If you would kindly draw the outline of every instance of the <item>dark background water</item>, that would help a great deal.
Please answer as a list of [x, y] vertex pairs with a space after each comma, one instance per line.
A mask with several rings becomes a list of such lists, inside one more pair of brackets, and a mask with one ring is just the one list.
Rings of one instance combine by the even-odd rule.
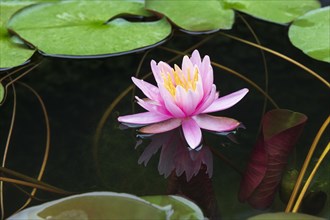
[[[131, 93], [123, 99], [111, 114], [103, 130], [97, 150], [97, 161], [94, 156], [93, 139], [98, 123], [106, 109], [117, 96], [132, 83], [130, 78], [135, 72], [144, 53], [140, 52], [123, 56], [93, 60], [77, 60], [45, 58], [40, 66], [21, 80], [35, 89], [43, 99], [48, 111], [51, 127], [51, 149], [43, 181], [63, 189], [74, 192], [82, 192], [104, 190], [144, 195], [165, 194], [170, 181], [159, 175], [157, 168], [159, 153], [152, 158], [147, 167], [136, 164], [145, 144], [134, 150], [136, 140], [133, 130], [123, 131], [119, 130], [116, 118], [120, 115], [132, 113], [132, 97]], [[329, 113], [329, 92], [325, 85], [296, 66], [270, 54], [266, 54], [266, 59], [269, 70], [269, 94], [281, 108], [288, 109], [306, 114], [309, 118], [303, 134], [296, 147], [296, 157], [291, 159], [290, 166], [300, 167], [317, 131]], [[257, 136], [263, 107], [264, 97], [249, 84], [226, 72], [214, 67], [215, 81], [221, 96], [245, 87], [250, 89], [248, 95], [239, 103], [230, 109], [223, 111], [221, 115], [229, 116], [243, 122], [247, 130], [240, 130], [237, 136], [239, 144], [235, 144], [220, 136], [208, 135], [210, 145], [231, 160], [231, 162], [243, 171]], [[17, 114], [7, 161], [7, 167], [30, 176], [36, 176], [42, 161], [46, 134], [42, 112], [36, 98], [24, 87], [17, 85]], [[202, 56], [207, 54], [214, 61], [238, 71], [264, 88], [264, 69], [260, 50], [229, 39], [217, 34], [212, 39], [198, 48]], [[261, 212], [251, 208], [246, 204], [238, 203], [237, 196], [241, 176], [224, 161], [214, 155], [214, 172], [212, 182], [219, 213], [225, 219], [241, 219]], [[329, 80], [329, 64], [313, 60], [291, 45], [287, 36], [287, 27], [247, 18], [263, 45], [280, 52], [304, 64]], [[173, 37], [163, 46], [183, 51], [201, 41], [206, 35], [190, 35], [176, 31]], [[12, 185], [5, 183], [5, 206], [8, 214], [19, 207], [27, 197]], [[0, 141], [2, 153], [8, 131], [12, 108], [12, 92], [9, 92], [6, 102], [0, 109], [1, 119]], [[148, 55], [139, 74], [144, 75], [150, 71], [150, 59], [166, 61], [176, 55], [155, 47]], [[255, 40], [241, 21], [237, 19], [235, 26], [229, 33], [251, 41]], [[330, 182], [325, 170], [329, 165], [326, 160], [317, 177], [325, 182]], [[270, 211], [282, 211], [285, 207], [278, 197]], [[42, 199], [57, 198], [61, 196], [49, 193], [40, 192], [36, 195]], [[327, 142], [326, 138], [322, 138], [317, 151], [317, 156]], [[181, 58], [174, 63], [181, 64]], [[322, 216], [328, 216], [324, 209]], [[139, 96], [143, 97], [140, 91], [136, 91]], [[137, 112], [142, 110], [135, 105]], [[269, 103], [267, 109], [273, 109]], [[152, 77], [146, 80], [152, 82]]]

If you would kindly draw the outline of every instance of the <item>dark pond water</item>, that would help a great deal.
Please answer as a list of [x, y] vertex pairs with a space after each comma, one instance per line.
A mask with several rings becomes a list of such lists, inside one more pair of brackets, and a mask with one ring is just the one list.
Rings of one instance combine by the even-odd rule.
[[[183, 178], [172, 175], [166, 178], [158, 173], [158, 166], [160, 155], [159, 151], [152, 157], [146, 167], [138, 164], [138, 159], [148, 144], [147, 139], [136, 149], [136, 134], [134, 129], [120, 130], [117, 116], [143, 111], [132, 100], [132, 93], [124, 97], [109, 115], [102, 130], [97, 148], [93, 146], [93, 141], [99, 121], [111, 103], [132, 83], [130, 77], [135, 74], [144, 52], [124, 56], [94, 60], [73, 60], [45, 58], [42, 65], [21, 80], [35, 89], [43, 99], [48, 111], [51, 128], [51, 149], [43, 181], [63, 189], [74, 192], [83, 192], [104, 190], [130, 193], [138, 195], [150, 195], [171, 193], [179, 191], [192, 198], [202, 207], [206, 215], [216, 218], [231, 219], [243, 219], [261, 212], [252, 208], [248, 204], [239, 202], [237, 198], [241, 176], [228, 162], [213, 153], [213, 175], [210, 180], [204, 173], [205, 169], [188, 183]], [[286, 61], [266, 53], [266, 59], [269, 70], [269, 94], [281, 108], [289, 109], [306, 114], [309, 118], [303, 134], [296, 147], [296, 155], [290, 158], [289, 166], [299, 168], [319, 128], [329, 113], [329, 91], [324, 85], [304, 71]], [[248, 95], [234, 107], [219, 113], [236, 119], [244, 123], [246, 130], [240, 129], [236, 135], [239, 144], [235, 144], [225, 137], [204, 133], [208, 145], [227, 158], [238, 170], [244, 170], [251, 150], [258, 135], [258, 129], [263, 110], [264, 97], [250, 85], [235, 76], [214, 67], [215, 83], [222, 96], [245, 87], [250, 89]], [[17, 84], [17, 114], [6, 165], [9, 168], [33, 177], [37, 175], [42, 161], [46, 134], [42, 112], [37, 100], [27, 89]], [[208, 54], [212, 60], [240, 72], [264, 88], [264, 69], [261, 54], [259, 50], [217, 34], [213, 38], [198, 48], [202, 56]], [[263, 45], [267, 46], [299, 61], [329, 80], [329, 65], [309, 58], [291, 45], [287, 37], [287, 28], [250, 19], [251, 24], [255, 29]], [[204, 35], [192, 36], [178, 32], [163, 46], [184, 51], [204, 39]], [[23, 204], [27, 196], [11, 184], [5, 184], [5, 207], [8, 215]], [[4, 105], [0, 107], [1, 121], [1, 149], [3, 153], [12, 109], [12, 92], [10, 92]], [[147, 55], [140, 72], [140, 77], [150, 72], [150, 60], [163, 61], [169, 60], [177, 55], [156, 47]], [[254, 41], [244, 25], [239, 24], [229, 33]], [[265, 211], [283, 211], [285, 206], [277, 196], [273, 206]], [[330, 182], [326, 174], [327, 162], [321, 167], [316, 179]], [[38, 192], [37, 197], [43, 200], [61, 197], [53, 193]], [[317, 156], [327, 140], [322, 139], [317, 152]], [[330, 213], [324, 209], [320, 215], [326, 216]], [[141, 91], [135, 90], [136, 94], [143, 98]], [[173, 63], [182, 63], [180, 58]], [[41, 202], [34, 200], [33, 205]], [[151, 77], [146, 81], [153, 82]], [[269, 103], [268, 110], [273, 108]]]

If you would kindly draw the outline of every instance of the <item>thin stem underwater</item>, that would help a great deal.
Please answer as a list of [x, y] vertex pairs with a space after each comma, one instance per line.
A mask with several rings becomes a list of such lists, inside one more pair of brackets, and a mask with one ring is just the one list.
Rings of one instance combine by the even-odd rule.
[[16, 184], [30, 187], [35, 188], [41, 189], [47, 191], [59, 194], [70, 194], [69, 192], [65, 191], [62, 190], [56, 187], [51, 186], [53, 187], [46, 186], [42, 184], [38, 184], [15, 179], [6, 177], [0, 177], [0, 181], [9, 182], [7, 183], [12, 183]]
[[[2, 83], [5, 91], [5, 94], [7, 94], [8, 88], [11, 85], [21, 78], [26, 75], [30, 72], [35, 68], [41, 64], [39, 63], [29, 63], [28, 65], [21, 67], [13, 71], [0, 79], [0, 83], [1, 85]], [[13, 75], [26, 68], [30, 67], [31, 65], [32, 67], [28, 69], [24, 72], [20, 74], [20, 75], [13, 79]], [[5, 78], [9, 78], [11, 80], [6, 84], [4, 84], [3, 83], [3, 80], [7, 79]], [[1, 101], [0, 106], [4, 103], [4, 100]]]
[[[12, 176], [16, 178], [24, 180], [26, 182], [28, 182], [39, 185], [42, 185], [46, 187], [55, 188], [55, 187], [44, 182], [40, 181], [36, 179], [26, 175], [10, 169], [4, 167], [0, 167], [0, 172], [4, 174]], [[68, 192], [64, 190], [58, 188], [59, 190], [58, 194], [62, 194], [61, 191], [62, 192], [67, 192], [63, 194], [72, 194], [71, 192]]]
[[325, 130], [329, 124], [330, 122], [330, 116], [328, 116], [328, 117], [324, 122], [317, 133], [310, 148], [302, 167], [297, 179], [296, 183], [293, 190], [286, 208], [285, 211], [285, 212], [289, 212], [291, 211], [295, 200], [300, 189], [301, 184], [304, 176], [306, 172], [308, 166], [313, 154], [320, 139]]
[[7, 90], [8, 86], [9, 86], [14, 83], [20, 79], [24, 76], [26, 75], [38, 66], [41, 64], [39, 63], [38, 63], [34, 65], [26, 71], [24, 72], [20, 75], [12, 80], [7, 84], [6, 85], [5, 87]]
[[309, 186], [317, 171], [321, 163], [329, 152], [330, 150], [330, 142], [329, 142], [324, 150], [321, 155], [314, 167], [312, 171], [302, 189], [292, 210], [293, 213], [295, 213], [298, 211], [305, 194]]
[[[11, 77], [16, 73], [17, 73], [22, 70], [28, 67], [35, 65], [37, 63], [30, 63], [25, 66], [23, 66], [11, 72], [0, 79], [0, 83], [5, 79]], [[27, 72], [24, 72], [25, 75]]]
[[[40, 181], [42, 179], [46, 166], [49, 154], [50, 148], [50, 127], [48, 114], [44, 103], [42, 99], [38, 93], [31, 87], [28, 85], [24, 83], [19, 82], [19, 84], [23, 86], [29, 90], [35, 95], [39, 102], [42, 109], [42, 110], [44, 117], [46, 129], [46, 139], [45, 150], [43, 159], [41, 167], [37, 178]], [[19, 211], [26, 207], [31, 201], [31, 197], [34, 197], [38, 189], [34, 188], [31, 193], [31, 196], [26, 202], [18, 211]]]
[[300, 63], [296, 61], [291, 58], [280, 53], [269, 48], [256, 44], [246, 40], [242, 39], [238, 37], [234, 36], [221, 32], [219, 32], [219, 34], [235, 40], [263, 50], [268, 52], [281, 58], [299, 67], [304, 70], [308, 73], [316, 78], [326, 86], [329, 88], [330, 88], [330, 83], [318, 74], [312, 70]]
[[[24, 188], [16, 184], [13, 184], [14, 188], [15, 187], [24, 194], [34, 200], [39, 201], [45, 201], [45, 200], [35, 197], [37, 196], [32, 196], [27, 190], [23, 189]], [[18, 212], [17, 210], [15, 213]]]
[[[9, 148], [11, 138], [16, 116], [16, 105], [17, 103], [16, 90], [14, 85], [12, 85], [13, 95], [13, 103], [12, 116], [10, 124], [9, 131], [7, 137], [5, 148], [2, 161], [2, 167], [5, 167], [7, 155]], [[4, 203], [3, 189], [4, 185], [2, 180], [0, 183], [0, 203], [1, 215], [1, 219], [4, 219], [5, 212]]]
[[[268, 94], [269, 88], [269, 75], [268, 68], [266, 60], [265, 52], [261, 49], [260, 48], [260, 52], [262, 57], [264, 69], [265, 85], [265, 86], [264, 90], [266, 94]], [[238, 16], [243, 22], [249, 30], [253, 36], [258, 45], [262, 46], [260, 41], [257, 35], [251, 26], [243, 16], [238, 12], [236, 12]], [[262, 118], [266, 111], [267, 103], [267, 99], [265, 96], [264, 101], [261, 117]], [[261, 119], [260, 121], [256, 138], [258, 138], [258, 136], [261, 130], [262, 124]]]

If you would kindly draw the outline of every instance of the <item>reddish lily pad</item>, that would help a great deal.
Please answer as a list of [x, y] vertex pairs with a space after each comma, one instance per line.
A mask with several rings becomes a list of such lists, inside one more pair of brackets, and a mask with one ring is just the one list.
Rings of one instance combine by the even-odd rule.
[[302, 131], [307, 119], [307, 117], [303, 114], [283, 109], [276, 109], [265, 114], [262, 123], [263, 128], [262, 133], [253, 150], [241, 183], [239, 195], [239, 199], [243, 202], [246, 201], [255, 208], [260, 209], [268, 208], [272, 204], [276, 191], [278, 187], [289, 156]]

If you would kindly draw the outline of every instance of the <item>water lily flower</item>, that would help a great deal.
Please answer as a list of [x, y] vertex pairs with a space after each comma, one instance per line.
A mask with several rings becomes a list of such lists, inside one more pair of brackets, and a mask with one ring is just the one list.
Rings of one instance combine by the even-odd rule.
[[139, 131], [143, 133], [147, 133], [152, 134], [165, 132], [181, 126], [185, 139], [190, 147], [194, 149], [200, 145], [202, 140], [202, 134], [201, 129], [217, 132], [231, 131], [237, 128], [241, 124], [237, 120], [226, 117], [213, 116], [208, 114], [230, 108], [238, 102], [247, 94], [248, 90], [245, 88], [220, 98], [213, 80], [213, 70], [209, 56], [205, 56], [202, 60], [199, 53], [196, 49], [192, 54], [191, 58], [184, 56], [181, 68], [175, 64], [173, 68], [166, 63], [161, 61], [157, 64], [153, 59], [151, 62], [151, 68], [157, 84], [157, 87], [143, 80], [132, 77], [134, 84], [145, 94], [147, 98], [143, 99], [136, 97], [137, 103], [142, 107], [148, 111], [146, 112], [123, 116], [118, 117], [118, 121], [123, 123], [144, 126]]

